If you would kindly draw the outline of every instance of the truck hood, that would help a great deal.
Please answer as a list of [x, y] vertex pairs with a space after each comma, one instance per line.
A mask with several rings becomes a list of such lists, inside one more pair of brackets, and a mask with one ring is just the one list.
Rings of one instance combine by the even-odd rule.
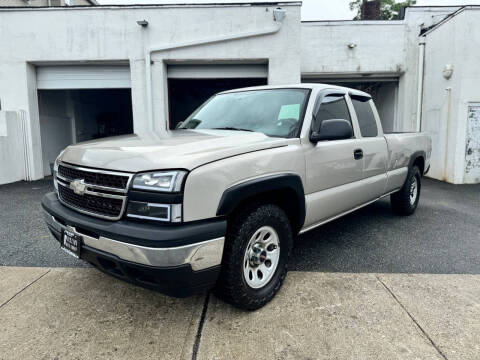
[[131, 135], [106, 138], [77, 144], [67, 147], [59, 160], [76, 165], [128, 172], [136, 172], [166, 169], [184, 169], [191, 170], [206, 163], [250, 152], [288, 145], [289, 139], [273, 138], [260, 133], [252, 132], [217, 130], [175, 130], [161, 136], [157, 135]]

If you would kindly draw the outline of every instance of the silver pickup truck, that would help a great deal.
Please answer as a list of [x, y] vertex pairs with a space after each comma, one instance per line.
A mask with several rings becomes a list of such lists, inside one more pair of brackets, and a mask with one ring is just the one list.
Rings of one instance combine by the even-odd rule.
[[374, 102], [368, 94], [353, 89], [319, 84], [299, 84], [286, 86], [267, 86], [227, 91], [213, 96], [177, 127], [163, 136], [125, 136], [71, 145], [59, 155], [54, 166], [54, 192], [45, 195], [42, 204], [49, 229], [65, 251], [120, 279], [174, 296], [185, 296], [213, 288], [219, 297], [240, 308], [257, 309], [274, 297], [286, 276], [289, 257], [296, 235], [310, 230], [389, 195], [393, 211], [402, 215], [411, 215], [418, 205], [422, 175], [428, 171], [432, 141], [427, 135], [415, 133], [384, 134]]

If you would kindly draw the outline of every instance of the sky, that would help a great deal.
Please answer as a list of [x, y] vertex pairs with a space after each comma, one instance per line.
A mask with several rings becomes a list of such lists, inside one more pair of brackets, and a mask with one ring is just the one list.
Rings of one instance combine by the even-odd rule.
[[[302, 13], [302, 21], [317, 20], [351, 20], [356, 14], [349, 9], [349, 4], [351, 0], [303, 0]], [[164, 4], [171, 3], [206, 3], [245, 2], [262, 2], [265, 0], [157, 0], [97, 0], [101, 5], [118, 4], [151, 4], [160, 3]], [[460, 5], [480, 5], [480, 0], [417, 0], [417, 6], [437, 6]]]

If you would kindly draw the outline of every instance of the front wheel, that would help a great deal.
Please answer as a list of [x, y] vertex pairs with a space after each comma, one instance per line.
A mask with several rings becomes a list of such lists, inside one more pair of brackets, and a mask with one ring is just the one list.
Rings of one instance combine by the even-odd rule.
[[418, 205], [419, 200], [420, 196], [421, 184], [421, 174], [419, 169], [417, 166], [413, 166], [409, 171], [405, 182], [402, 188], [397, 192], [391, 195], [391, 205], [394, 212], [401, 215], [410, 215], [414, 213]]
[[278, 206], [271, 204], [263, 204], [248, 208], [238, 214], [229, 226], [224, 252], [221, 274], [215, 292], [220, 298], [237, 307], [249, 310], [254, 310], [263, 306], [273, 298], [280, 288], [287, 273], [287, 265], [293, 242], [290, 222], [284, 211]]

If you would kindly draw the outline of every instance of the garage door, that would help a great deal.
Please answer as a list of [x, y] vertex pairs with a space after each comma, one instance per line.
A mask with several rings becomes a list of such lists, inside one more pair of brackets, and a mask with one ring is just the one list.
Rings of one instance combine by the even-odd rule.
[[168, 65], [167, 70], [168, 78], [175, 79], [207, 79], [248, 78], [268, 78], [268, 68], [267, 64], [244, 64], [240, 65], [222, 64], [213, 64], [211, 65]]
[[88, 89], [131, 88], [130, 77], [130, 71], [129, 66], [117, 65], [103, 65], [99, 66], [95, 65], [88, 65], [84, 66], [41, 66], [37, 67], [37, 89]]

